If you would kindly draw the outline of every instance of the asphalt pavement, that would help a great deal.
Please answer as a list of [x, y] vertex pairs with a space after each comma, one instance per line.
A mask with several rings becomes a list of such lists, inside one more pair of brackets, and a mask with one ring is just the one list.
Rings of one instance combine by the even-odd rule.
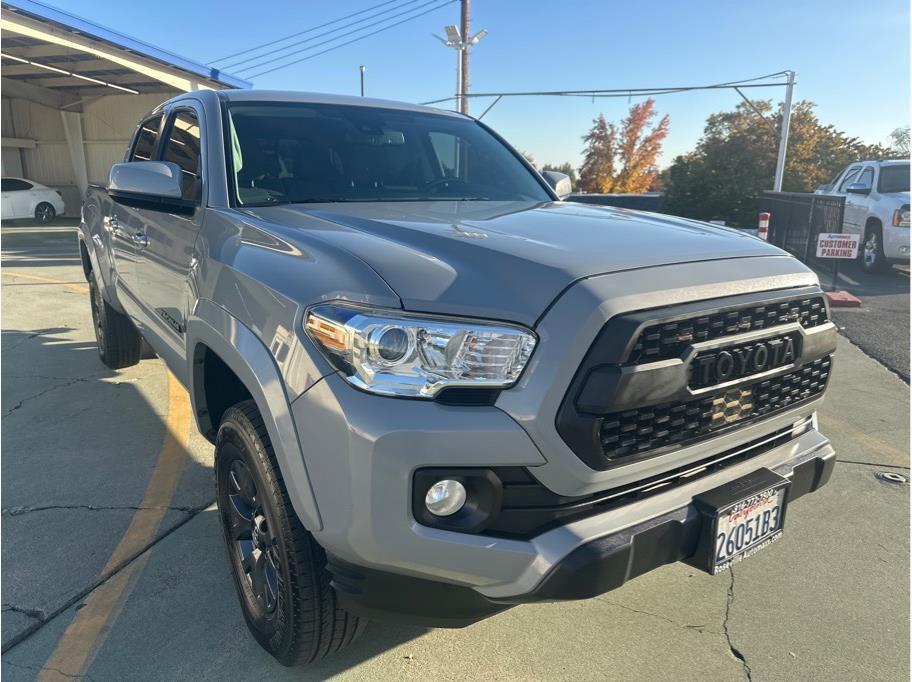
[[[897, 265], [882, 273], [867, 274], [854, 262], [845, 262], [840, 265], [837, 287], [849, 291], [862, 300], [862, 306], [858, 308], [832, 308], [834, 320], [842, 327], [843, 334], [868, 354], [893, 371], [908, 383], [910, 374], [910, 277], [908, 265]], [[818, 270], [822, 282], [829, 285], [832, 281], [831, 274]]]
[[374, 623], [351, 649], [311, 668], [287, 669], [276, 664], [248, 635], [232, 584], [213, 503], [212, 446], [194, 431], [186, 394], [157, 359], [115, 373], [102, 366], [95, 351], [86, 285], [79, 267], [74, 233], [69, 229], [17, 227], [2, 231], [2, 402], [0, 476], [2, 499], [2, 674], [7, 680], [60, 679], [129, 680], [338, 679], [731, 680], [753, 679], [886, 680], [909, 679], [909, 484], [883, 474], [909, 475], [909, 389], [894, 369], [874, 359], [880, 351], [863, 330], [894, 320], [886, 305], [863, 324], [837, 311], [848, 337], [840, 340], [831, 387], [819, 416], [821, 429], [832, 439], [840, 460], [829, 485], [791, 506], [782, 540], [716, 578], [681, 564], [666, 566], [598, 598], [579, 602], [520, 606], [462, 630], [438, 630]]

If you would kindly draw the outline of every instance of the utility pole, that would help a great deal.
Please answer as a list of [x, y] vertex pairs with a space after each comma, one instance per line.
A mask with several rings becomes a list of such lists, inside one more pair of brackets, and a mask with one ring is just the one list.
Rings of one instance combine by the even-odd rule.
[[363, 97], [365, 94], [365, 74], [366, 68], [364, 65], [360, 65], [359, 69], [360, 71], [360, 95]]
[[[460, 87], [458, 91], [461, 93], [460, 110], [462, 114], [468, 114], [468, 99], [466, 96], [469, 90], [469, 52], [470, 44], [467, 43], [460, 51], [459, 55], [460, 63]], [[467, 41], [470, 34], [470, 0], [461, 0], [460, 27], [460, 33]]]
[[794, 83], [795, 79], [795, 71], [787, 71], [788, 77], [786, 94], [782, 112], [779, 146], [775, 174], [773, 191], [780, 192], [782, 188], [783, 179], [786, 159], [788, 140]]

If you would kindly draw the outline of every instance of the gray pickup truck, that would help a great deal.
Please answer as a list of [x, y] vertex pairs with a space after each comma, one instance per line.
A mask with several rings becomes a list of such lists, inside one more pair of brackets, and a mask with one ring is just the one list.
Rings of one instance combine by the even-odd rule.
[[145, 341], [189, 390], [199, 430], [215, 444], [216, 500], [244, 616], [255, 638], [282, 663], [311, 662], [352, 642], [369, 619], [393, 619], [441, 627], [461, 627], [518, 604], [593, 597], [666, 563], [684, 561], [715, 574], [778, 540], [791, 502], [829, 480], [835, 451], [817, 429], [816, 412], [828, 384], [837, 334], [815, 274], [768, 243], [730, 229], [672, 217], [564, 202], [569, 183], [559, 174], [539, 174], [491, 129], [466, 116], [396, 102], [265, 91], [199, 91], [164, 102], [139, 124], [123, 163], [112, 166], [108, 186], [91, 188], [84, 205], [79, 243], [102, 362], [115, 369], [140, 362]]

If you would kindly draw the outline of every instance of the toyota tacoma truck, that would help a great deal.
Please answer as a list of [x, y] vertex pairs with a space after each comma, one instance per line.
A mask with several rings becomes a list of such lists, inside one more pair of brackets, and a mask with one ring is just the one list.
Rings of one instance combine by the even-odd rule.
[[487, 125], [466, 116], [407, 104], [358, 98], [262, 91], [198, 91], [167, 101], [140, 121], [123, 162], [113, 165], [106, 187], [92, 187], [84, 204], [79, 241], [101, 361], [113, 369], [139, 363], [147, 343], [189, 391], [198, 428], [215, 446], [216, 502], [243, 614], [254, 637], [283, 664], [314, 661], [351, 643], [369, 619], [391, 619], [438, 627], [462, 627], [521, 603], [592, 598], [664, 564], [683, 561], [715, 574], [778, 540], [793, 502], [829, 480], [835, 451], [817, 428], [816, 412], [829, 382], [837, 334], [815, 274], [780, 249], [732, 229], [661, 215], [563, 202], [570, 186], [564, 175], [538, 172]]

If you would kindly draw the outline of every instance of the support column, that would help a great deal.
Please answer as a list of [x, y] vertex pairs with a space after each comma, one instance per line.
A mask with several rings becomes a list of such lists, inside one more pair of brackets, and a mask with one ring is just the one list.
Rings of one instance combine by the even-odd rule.
[[87, 166], [85, 156], [85, 149], [82, 128], [82, 113], [62, 110], [61, 115], [68, 148], [73, 168], [75, 182], [80, 193], [80, 197], [84, 199], [87, 191], [88, 183]]

